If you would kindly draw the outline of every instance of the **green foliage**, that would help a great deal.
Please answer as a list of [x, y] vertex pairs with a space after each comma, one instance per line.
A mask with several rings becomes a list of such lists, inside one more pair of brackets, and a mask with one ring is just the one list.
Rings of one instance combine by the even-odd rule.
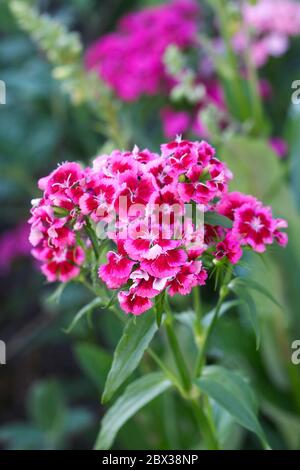
[[132, 383], [128, 386], [122, 395], [109, 410], [102, 420], [101, 430], [96, 442], [95, 447], [96, 450], [105, 450], [110, 448], [118, 431], [124, 424], [130, 418], [139, 410], [156, 397], [165, 391], [171, 386], [171, 382], [161, 373], [157, 372], [157, 373], [148, 374]]
[[23, 29], [28, 32], [46, 54], [48, 59], [53, 67], [53, 77], [61, 82], [63, 88], [71, 97], [74, 104], [78, 105], [84, 103], [88, 103], [94, 113], [102, 122], [102, 130], [103, 134], [108, 136], [117, 146], [123, 147], [127, 141], [119, 122], [119, 105], [114, 100], [112, 94], [106, 85], [93, 73], [87, 74], [82, 63], [82, 46], [78, 34], [69, 32], [62, 24], [45, 15], [40, 15], [36, 9], [31, 7], [25, 2], [18, 0], [11, 0], [10, 7], [14, 15]]
[[263, 431], [257, 419], [257, 406], [251, 389], [246, 381], [239, 373], [231, 371], [219, 366], [209, 366], [204, 369], [202, 377], [197, 380], [197, 384], [201, 390], [206, 393], [229, 413], [234, 417], [239, 424], [255, 433], [262, 441], [265, 446], [266, 440]]
[[110, 371], [107, 378], [102, 398], [103, 403], [109, 401], [118, 389], [131, 374], [132, 374], [139, 364], [144, 354], [155, 334], [157, 330], [157, 325], [152, 310], [139, 317], [128, 320], [121, 338], [115, 350]]
[[[216, 66], [230, 112], [223, 116], [211, 107], [200, 114], [218, 148], [218, 154], [236, 175], [230, 189], [253, 194], [274, 208], [274, 215], [288, 219], [289, 246], [283, 251], [273, 247], [264, 257], [264, 264], [258, 255], [246, 253], [233, 281], [228, 286], [236, 298], [222, 303], [218, 313], [218, 324], [209, 340], [209, 360], [221, 365], [206, 365], [193, 387], [191, 372], [197, 353], [216, 316], [216, 294], [211, 280], [203, 291], [198, 329], [195, 337], [195, 313], [189, 296], [172, 299], [176, 357], [187, 373], [187, 387], [183, 390], [170, 351], [166, 349], [163, 333], [164, 295], [155, 300], [155, 311], [128, 320], [120, 340], [119, 312], [114, 305], [115, 297], [89, 301], [91, 293], [77, 283], [59, 286], [49, 301], [45, 301], [51, 288], [42, 285], [34, 269], [27, 263], [18, 262], [11, 276], [1, 282], [4, 295], [0, 330], [9, 333], [9, 350], [16, 365], [4, 376], [3, 423], [0, 428], [0, 444], [9, 449], [58, 449], [91, 446], [95, 439], [95, 421], [101, 392], [106, 403], [119, 391], [120, 395], [105, 413], [96, 445], [97, 449], [122, 448], [201, 448], [208, 445], [196, 426], [200, 411], [203, 426], [220, 447], [239, 449], [258, 445], [247, 431], [254, 432], [267, 448], [265, 433], [272, 448], [299, 448], [300, 380], [299, 369], [290, 362], [290, 344], [300, 333], [299, 168], [299, 114], [297, 106], [290, 106], [291, 77], [296, 77], [300, 70], [298, 58], [299, 40], [295, 40], [285, 59], [272, 59], [261, 73], [272, 82], [276, 95], [264, 106], [272, 123], [272, 134], [284, 134], [290, 146], [289, 159], [281, 162], [271, 149], [267, 140], [271, 131], [269, 118], [262, 112], [256, 74], [246, 56], [242, 58], [249, 80], [239, 74], [239, 66], [228, 41], [234, 32], [234, 14], [227, 23], [224, 16], [230, 8], [225, 0], [210, 0], [207, 8], [202, 1], [203, 15], [208, 19], [199, 39], [200, 49], [208, 51]], [[111, 30], [121, 14], [132, 8], [160, 3], [156, 0], [141, 1], [125, 0], [117, 6], [101, 1], [96, 10], [94, 1], [42, 2], [42, 8], [52, 15], [40, 14], [32, 2], [12, 0], [0, 3], [0, 23], [1, 35], [0, 54], [1, 79], [7, 83], [8, 103], [0, 109], [0, 199], [2, 210], [2, 229], [11, 226], [28, 217], [29, 199], [38, 196], [36, 181], [59, 162], [67, 160], [86, 160], [98, 152], [107, 153], [116, 147], [129, 148], [133, 142], [140, 146], [157, 147], [163, 138], [159, 115], [160, 109], [166, 105], [166, 96], [144, 98], [135, 103], [121, 104], [106, 85], [96, 75], [86, 73], [83, 62], [84, 47], [103, 31]], [[190, 104], [201, 97], [202, 92], [185, 56], [172, 46], [167, 50], [165, 61], [171, 74], [179, 81], [170, 99], [179, 110], [183, 99]], [[219, 55], [209, 35], [211, 7], [217, 8], [225, 41], [225, 53]], [[209, 211], [205, 216], [205, 224], [231, 227], [231, 220]], [[251, 385], [259, 397], [260, 423], [256, 403], [245, 375], [251, 378]], [[83, 320], [97, 307], [101, 314], [93, 316], [93, 325]], [[231, 125], [224, 133], [218, 124], [226, 117]], [[62, 381], [41, 379], [46, 373], [62, 377]], [[33, 383], [25, 401], [23, 387], [30, 379]], [[157, 340], [144, 361], [145, 353], [157, 332]], [[97, 275], [93, 273], [93, 287], [99, 288]], [[124, 385], [133, 374], [135, 380], [123, 390]], [[67, 324], [73, 335], [67, 335], [62, 331]], [[13, 382], [21, 392], [10, 393]], [[130, 419], [140, 411], [140, 419]], [[153, 372], [159, 366], [164, 372]], [[110, 354], [117, 344], [112, 360]], [[198, 407], [190, 409], [195, 400]]]
[[75, 316], [71, 323], [65, 332], [69, 333], [74, 329], [77, 324], [83, 317], [92, 313], [95, 308], [102, 306], [105, 304], [101, 298], [95, 298], [90, 302], [79, 310], [79, 311]]
[[225, 228], [232, 228], [232, 221], [228, 218], [222, 215], [215, 212], [206, 212], [204, 215], [204, 223], [208, 225], [216, 226], [218, 225]]
[[84, 407], [69, 408], [66, 402], [64, 394], [60, 383], [52, 379], [48, 379], [35, 384], [31, 389], [27, 397], [27, 409], [29, 422], [13, 422], [5, 425], [0, 428], [0, 442], [6, 443], [9, 449], [14, 450], [57, 449], [66, 448], [70, 439], [90, 428], [93, 422], [93, 418], [90, 412]]
[[79, 364], [88, 377], [92, 381], [100, 392], [103, 388], [105, 383], [105, 379], [109, 371], [111, 360], [110, 355], [106, 351], [99, 347], [93, 344], [86, 342], [78, 342], [74, 347], [74, 351]]

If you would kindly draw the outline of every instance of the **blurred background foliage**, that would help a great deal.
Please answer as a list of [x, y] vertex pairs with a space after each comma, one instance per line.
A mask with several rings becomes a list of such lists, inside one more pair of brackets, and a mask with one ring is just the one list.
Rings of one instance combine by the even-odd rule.
[[[0, 446], [6, 449], [31, 449], [92, 448], [104, 410], [100, 404], [100, 396], [111, 361], [111, 354], [121, 334], [121, 326], [109, 311], [97, 309], [84, 317], [68, 335], [65, 331], [77, 311], [91, 300], [90, 294], [81, 286], [73, 282], [53, 294], [54, 286], [46, 285], [29, 256], [19, 256], [1, 271], [0, 293], [1, 297], [0, 338], [7, 343], [7, 364], [0, 369]], [[300, 449], [300, 368], [291, 363], [291, 343], [300, 337], [300, 246], [300, 185], [300, 107], [291, 105], [291, 82], [300, 78], [299, 39], [295, 39], [287, 54], [280, 59], [271, 59], [261, 72], [271, 83], [275, 93], [265, 106], [275, 134], [284, 136], [289, 143], [289, 158], [280, 162], [265, 141], [240, 135], [217, 141], [219, 156], [226, 161], [235, 174], [234, 189], [254, 194], [273, 206], [276, 216], [288, 218], [290, 242], [286, 251], [272, 249], [264, 261], [256, 254], [246, 258], [240, 273], [253, 277], [269, 288], [282, 305], [281, 310], [258, 294], [257, 301], [262, 331], [261, 348], [256, 352], [254, 335], [242, 308], [235, 307], [221, 319], [210, 345], [210, 359], [244, 371], [249, 376], [259, 398], [261, 421], [273, 448]], [[7, 2], [2, 0], [0, 4], [0, 79], [7, 83], [7, 104], [0, 107], [0, 198], [1, 212], [0, 231], [4, 234], [28, 219], [31, 198], [38, 197], [36, 181], [55, 167], [58, 162], [73, 160], [86, 162], [101, 149], [111, 147], [114, 135], [107, 137], [101, 119], [95, 118], [95, 109], [84, 101], [75, 105], [53, 77], [52, 68], [44, 54], [20, 27], [13, 16]], [[120, 431], [114, 448], [127, 449], [187, 449], [199, 446], [195, 425], [183, 403], [170, 391], [150, 403]], [[79, 32], [84, 48], [101, 35], [113, 29], [117, 21], [126, 11], [161, 2], [129, 0], [41, 0], [38, 5], [41, 12], [46, 12], [70, 29]], [[162, 130], [156, 117], [160, 104], [154, 99], [145, 98], [131, 105], [123, 105], [120, 114], [121, 126], [130, 145], [134, 142], [156, 150], [163, 139]], [[214, 411], [223, 445], [227, 448], [258, 448], [259, 444], [255, 437], [233, 422], [229, 415], [215, 405]], [[196, 354], [188, 325], [182, 320], [179, 325], [180, 340], [188, 358]], [[212, 284], [203, 289], [202, 298], [204, 311], [209, 312], [216, 296]], [[179, 298], [173, 306], [175, 311], [189, 311], [190, 298]], [[142, 367], [147, 371], [154, 367], [147, 355]]]

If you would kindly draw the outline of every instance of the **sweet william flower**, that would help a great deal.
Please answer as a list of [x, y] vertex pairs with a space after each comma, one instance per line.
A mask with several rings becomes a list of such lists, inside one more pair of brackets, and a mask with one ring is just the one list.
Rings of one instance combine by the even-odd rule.
[[47, 257], [47, 261], [41, 265], [41, 269], [44, 274], [49, 282], [60, 281], [64, 283], [78, 276], [80, 272], [80, 266], [83, 262], [85, 257], [82, 248], [78, 247], [70, 247], [72, 248], [56, 249], [48, 250], [46, 257]]
[[218, 243], [216, 247], [215, 256], [218, 261], [226, 257], [232, 264], [237, 264], [241, 258], [243, 254], [240, 239], [231, 232], [229, 232], [226, 236], [223, 241]]
[[[160, 155], [147, 150], [141, 150], [136, 147], [130, 152], [113, 151], [110, 155], [100, 155], [94, 161], [92, 167], [82, 168], [77, 163], [67, 162], [39, 182], [44, 197], [34, 203], [29, 222], [31, 226], [30, 241], [33, 246], [32, 254], [41, 264], [41, 269], [49, 282], [57, 281], [66, 282], [85, 273], [90, 266], [91, 252], [97, 241], [91, 234], [99, 220], [104, 225], [117, 219], [114, 230], [110, 226], [107, 234], [112, 246], [107, 255], [107, 262], [98, 267], [99, 282], [104, 282], [109, 289], [122, 289], [118, 296], [121, 307], [125, 312], [139, 315], [153, 307], [154, 298], [165, 291], [172, 295], [188, 295], [194, 286], [205, 285], [208, 273], [203, 260], [222, 260], [226, 263], [236, 264], [241, 258], [244, 246], [263, 253], [267, 246], [275, 241], [284, 247], [289, 239], [283, 230], [288, 226], [285, 220], [273, 218], [272, 211], [252, 196], [236, 192], [230, 193], [227, 187], [232, 174], [225, 164], [218, 159], [213, 148], [206, 141], [192, 142], [179, 138], [162, 146]], [[185, 201], [192, 202], [193, 207], [201, 202], [201, 212], [216, 211], [232, 220], [232, 229], [206, 223], [197, 226], [188, 207], [184, 205]]]
[[134, 262], [114, 252], [109, 252], [107, 255], [108, 263], [100, 267], [98, 273], [100, 278], [106, 283], [109, 288], [116, 289], [127, 283], [133, 266]]
[[118, 297], [119, 302], [122, 309], [127, 313], [131, 313], [137, 316], [152, 308], [153, 304], [149, 298], [139, 296], [133, 288], [127, 292], [123, 291], [119, 292]]
[[206, 270], [202, 269], [202, 265], [201, 261], [190, 261], [183, 265], [180, 270], [173, 279], [169, 282], [168, 287], [168, 293], [172, 296], [177, 295], [175, 294], [186, 295], [191, 292], [192, 288], [198, 285], [204, 285], [207, 277]]
[[263, 207], [259, 204], [245, 204], [236, 210], [233, 230], [241, 239], [241, 243], [250, 245], [254, 251], [261, 253], [266, 250], [266, 245], [273, 244], [273, 223], [271, 209], [269, 208]]

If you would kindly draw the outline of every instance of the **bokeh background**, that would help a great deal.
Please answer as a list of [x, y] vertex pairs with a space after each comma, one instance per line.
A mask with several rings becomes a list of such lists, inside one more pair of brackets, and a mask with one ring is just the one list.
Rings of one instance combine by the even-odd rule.
[[[27, 34], [22, 31], [5, 1], [0, 1], [0, 77], [7, 85], [6, 105], [0, 105], [0, 297], [0, 338], [7, 344], [7, 365], [0, 365], [0, 447], [4, 449], [90, 449], [93, 445], [104, 410], [100, 404], [100, 396], [111, 360], [110, 356], [120, 336], [121, 326], [108, 312], [99, 310], [88, 316], [69, 335], [65, 331], [75, 314], [89, 299], [89, 293], [79, 284], [69, 284], [63, 292], [45, 282], [30, 255], [27, 222], [31, 200], [39, 196], [36, 181], [46, 175], [60, 162], [68, 160], [87, 162], [106, 144], [106, 139], [89, 106], [83, 103], [75, 105], [53, 77], [51, 68], [45, 56]], [[274, 206], [276, 215], [289, 218], [290, 245], [286, 250], [272, 249], [264, 261], [257, 255], [246, 260], [244, 269], [270, 289], [284, 306], [280, 309], [258, 295], [259, 314], [262, 327], [262, 342], [260, 350], [256, 352], [254, 335], [241, 312], [235, 309], [221, 321], [211, 345], [211, 354], [227, 364], [244, 370], [250, 377], [259, 398], [261, 419], [273, 448], [300, 449], [300, 367], [291, 363], [291, 343], [300, 337], [300, 219], [299, 215], [300, 205], [300, 108], [291, 104], [291, 83], [300, 78], [299, 36], [291, 41], [288, 52], [279, 58], [272, 58], [259, 72], [272, 86], [272, 97], [264, 104], [274, 135], [283, 137], [288, 146], [285, 158], [280, 160], [263, 140], [234, 135], [222, 145], [218, 142], [219, 152], [235, 173], [238, 189], [255, 194]], [[165, 397], [157, 399], [122, 429], [114, 448], [127, 449], [176, 448], [187, 449], [198, 445], [188, 411], [169, 392]], [[119, 18], [126, 12], [161, 2], [129, 0], [43, 0], [38, 3], [40, 12], [46, 12], [70, 29], [78, 32], [85, 47], [102, 35], [114, 29]], [[156, 116], [161, 105], [159, 97], [141, 99], [137, 103], [125, 105], [123, 119], [139, 146], [151, 146], [154, 151], [164, 139], [162, 127]], [[220, 423], [226, 448], [259, 448], [255, 437], [223, 416]], [[202, 296], [206, 312], [210, 309], [215, 297], [212, 285], [207, 285]], [[188, 351], [191, 338], [182, 326], [181, 339]], [[175, 306], [179, 311], [188, 305], [189, 299], [181, 299]], [[207, 10], [207, 20], [213, 29], [215, 24]]]

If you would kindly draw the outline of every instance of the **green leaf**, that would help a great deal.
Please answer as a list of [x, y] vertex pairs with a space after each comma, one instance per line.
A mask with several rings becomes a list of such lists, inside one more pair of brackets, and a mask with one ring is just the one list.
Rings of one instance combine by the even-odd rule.
[[165, 291], [164, 291], [155, 297], [155, 306], [156, 320], [158, 328], [161, 326], [162, 319], [164, 311], [165, 295]]
[[247, 307], [247, 311], [249, 315], [249, 320], [254, 330], [256, 337], [256, 346], [258, 350], [260, 343], [260, 338], [261, 334], [260, 331], [260, 327], [258, 319], [256, 306], [255, 302], [252, 297], [243, 285], [238, 284], [234, 279], [228, 286], [230, 290], [231, 290], [245, 303]]
[[163, 373], [157, 372], [147, 375], [137, 380], [128, 386], [123, 394], [108, 411], [105, 415], [102, 421], [100, 433], [97, 439], [95, 446], [95, 450], [107, 450], [111, 447], [120, 428], [139, 410], [156, 397], [164, 392], [171, 386], [171, 382], [167, 379]]
[[106, 377], [110, 367], [111, 360], [109, 354], [94, 344], [91, 344], [86, 342], [82, 342], [78, 344], [77, 343], [74, 349], [76, 357], [81, 367], [86, 374], [99, 390], [103, 389]]
[[62, 390], [59, 384], [54, 380], [48, 380], [36, 384], [31, 390], [28, 399], [28, 406], [29, 412], [33, 420], [39, 429], [47, 433], [56, 439], [64, 432], [66, 413], [66, 408]]
[[249, 277], [242, 277], [244, 278], [238, 277], [240, 278], [235, 278], [234, 283], [241, 286], [242, 287], [251, 289], [256, 291], [260, 293], [266, 297], [271, 301], [277, 306], [280, 308], [283, 308], [280, 304], [275, 298], [269, 291], [269, 290], [256, 281], [252, 279]]
[[50, 304], [59, 304], [61, 299], [61, 297], [65, 289], [68, 285], [68, 283], [62, 283], [58, 285], [58, 286], [52, 294], [47, 298], [47, 302]]
[[75, 316], [68, 328], [66, 329], [66, 333], [70, 333], [76, 325], [82, 318], [84, 316], [88, 314], [94, 310], [94, 309], [103, 305], [103, 301], [102, 299], [98, 297], [94, 299], [89, 303], [79, 310], [79, 311]]
[[266, 445], [266, 441], [264, 432], [259, 423], [257, 417], [257, 407], [254, 396], [250, 387], [242, 375], [236, 372], [230, 371], [220, 366], [207, 366], [203, 371], [202, 376], [196, 382], [197, 386], [217, 403], [224, 408], [227, 412], [231, 414], [240, 425], [253, 432], [260, 438], [262, 442]]
[[[236, 300], [232, 300], [234, 301], [228, 301], [223, 303], [220, 310], [219, 314], [219, 318], [233, 308], [241, 304], [240, 303], [240, 302]], [[206, 329], [207, 328], [208, 328], [215, 314], [215, 309], [212, 309], [211, 311], [206, 314], [203, 318], [202, 322]]]
[[145, 351], [149, 345], [153, 337], [157, 330], [157, 326], [155, 317], [152, 310], [139, 317], [134, 317], [129, 320], [126, 325], [122, 336], [115, 350], [112, 365], [106, 381], [105, 387], [102, 398], [102, 402], [104, 403], [110, 400], [114, 394], [123, 383], [132, 373], [138, 365]]
[[204, 217], [204, 223], [208, 225], [216, 226], [220, 226], [226, 228], [232, 228], [232, 221], [228, 218], [222, 215], [215, 212], [205, 212]]
[[14, 423], [5, 424], [1, 426], [0, 431], [0, 441], [3, 445], [4, 442], [6, 450], [28, 450], [41, 449], [41, 450], [45, 447], [45, 443], [44, 436], [43, 432], [27, 422], [12, 422]]
[[[192, 310], [188, 310], [174, 315], [176, 320], [183, 325], [192, 330], [193, 330], [195, 322], [195, 312]], [[231, 300], [233, 301], [228, 301], [223, 303], [219, 313], [219, 317], [223, 316], [226, 312], [235, 307], [240, 305], [240, 301], [236, 300]], [[212, 309], [207, 313], [203, 316], [202, 323], [205, 328], [207, 328], [211, 322], [213, 317], [215, 313], [215, 309]]]

